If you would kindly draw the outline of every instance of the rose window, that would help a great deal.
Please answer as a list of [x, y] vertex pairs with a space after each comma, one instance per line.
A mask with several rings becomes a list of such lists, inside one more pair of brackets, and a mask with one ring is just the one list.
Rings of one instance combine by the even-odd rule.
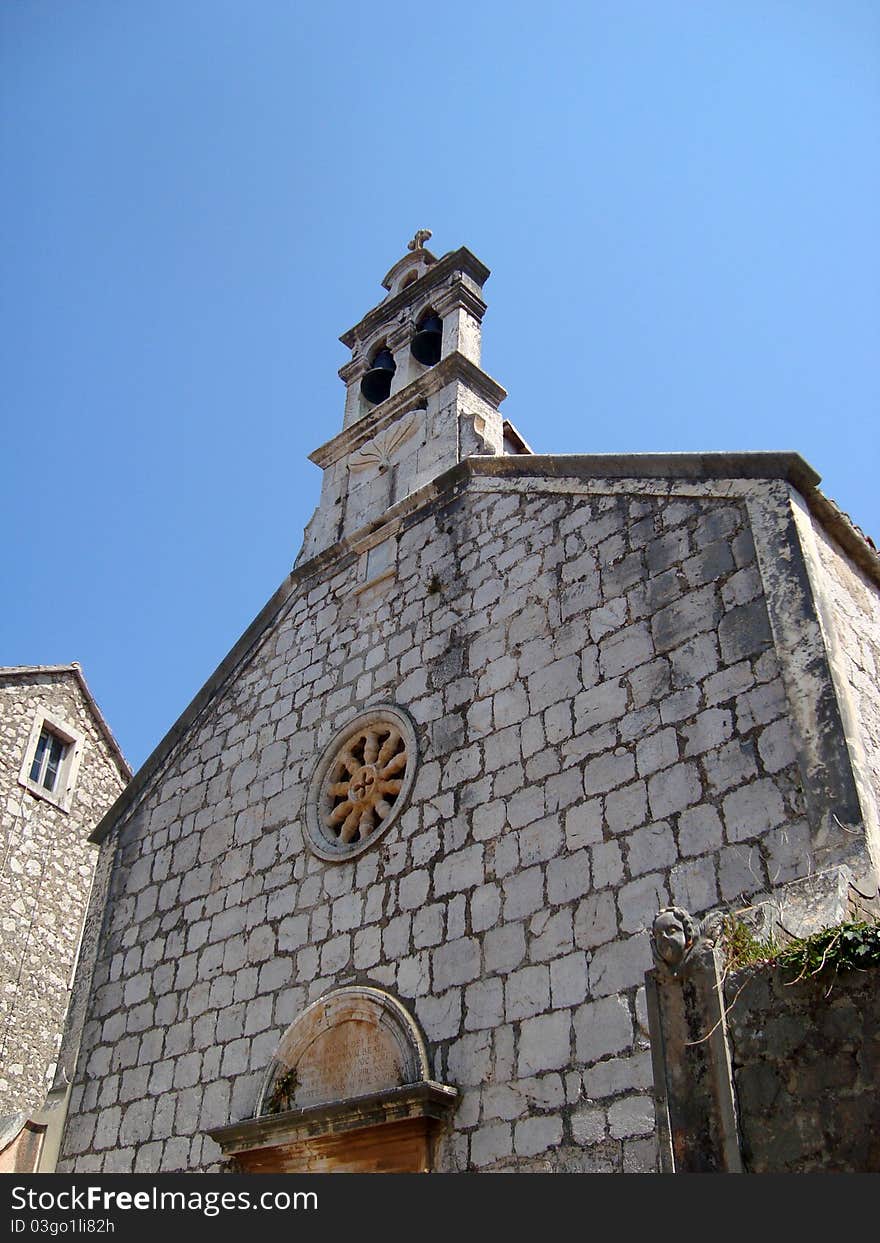
[[321, 812], [325, 827], [343, 844], [364, 843], [390, 814], [403, 785], [402, 774], [408, 765], [406, 746], [399, 730], [392, 724], [378, 723], [361, 730], [344, 744], [331, 768], [322, 803]]
[[409, 719], [397, 709], [383, 705], [360, 715], [338, 734], [324, 754], [314, 774], [310, 790], [308, 824], [312, 847], [322, 858], [348, 858], [366, 848], [389, 828], [402, 810], [413, 779], [416, 757], [416, 737]]

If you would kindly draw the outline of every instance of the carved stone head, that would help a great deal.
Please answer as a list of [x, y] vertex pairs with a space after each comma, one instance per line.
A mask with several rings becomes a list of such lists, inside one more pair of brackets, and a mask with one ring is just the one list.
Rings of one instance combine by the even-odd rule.
[[674, 906], [661, 909], [654, 920], [652, 930], [652, 948], [655, 961], [664, 965], [675, 974], [693, 947], [699, 932], [697, 921], [683, 908]]

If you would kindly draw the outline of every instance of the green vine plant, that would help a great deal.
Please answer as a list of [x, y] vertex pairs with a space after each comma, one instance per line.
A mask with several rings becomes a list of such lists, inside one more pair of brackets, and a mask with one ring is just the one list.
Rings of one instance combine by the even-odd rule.
[[793, 984], [811, 976], [834, 975], [842, 971], [865, 970], [880, 966], [880, 922], [848, 922], [821, 930], [805, 938], [794, 938], [784, 946], [774, 940], [760, 941], [745, 923], [730, 915], [725, 921], [721, 939], [721, 948], [725, 958], [726, 974], [750, 965], [763, 963], [781, 967], [789, 978], [786, 983]]
[[289, 1111], [295, 1107], [294, 1099], [297, 1085], [297, 1077], [295, 1068], [290, 1068], [276, 1079], [270, 1092], [263, 1102], [263, 1115], [271, 1115]]
[[[811, 976], [828, 980], [827, 997], [839, 972], [852, 970], [863, 971], [880, 966], [880, 922], [849, 922], [821, 930], [806, 938], [794, 938], [784, 945], [774, 939], [760, 940], [742, 919], [733, 914], [724, 918], [718, 944], [723, 964], [722, 983], [738, 970], [751, 966], [779, 966], [789, 978], [783, 982], [790, 986]], [[747, 983], [748, 977], [740, 985], [731, 1001], [725, 1006], [723, 1016], [703, 1037], [687, 1043], [695, 1045], [705, 1042], [731, 1012]]]
[[796, 974], [790, 982], [794, 983], [808, 976], [817, 976], [827, 971], [836, 974], [841, 971], [862, 970], [880, 966], [880, 923], [851, 922], [821, 930], [808, 938], [796, 940], [779, 952], [776, 960], [788, 972]]

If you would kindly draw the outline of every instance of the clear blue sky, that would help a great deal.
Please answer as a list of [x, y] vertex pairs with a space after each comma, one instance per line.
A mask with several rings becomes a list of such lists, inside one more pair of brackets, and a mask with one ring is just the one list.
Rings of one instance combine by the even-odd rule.
[[0, 142], [4, 271], [0, 334], [4, 607], [0, 613], [0, 664], [78, 661], [133, 766], [139, 766], [290, 569], [319, 492], [319, 472], [306, 455], [341, 427], [343, 387], [335, 372], [349, 356], [336, 338], [384, 295], [379, 283], [417, 227], [431, 227], [435, 254], [467, 244], [494, 272], [485, 289], [484, 365], [511, 393], [503, 409], [538, 451], [575, 452], [796, 449], [822, 474], [824, 490], [880, 541], [877, 477], [880, 298], [880, 9], [874, 0], [604, 0], [415, 4], [329, 0], [8, 0], [0, 6]]

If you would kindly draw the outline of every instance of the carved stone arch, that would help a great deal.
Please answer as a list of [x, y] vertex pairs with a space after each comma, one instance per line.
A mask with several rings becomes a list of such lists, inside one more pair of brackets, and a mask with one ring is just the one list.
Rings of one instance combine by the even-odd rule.
[[277, 1087], [287, 1078], [290, 1082], [290, 1108], [306, 1108], [385, 1091], [430, 1079], [425, 1042], [413, 1016], [390, 994], [376, 987], [350, 986], [331, 991], [307, 1007], [287, 1029], [267, 1070], [254, 1116], [279, 1112]]
[[286, 1030], [268, 1067], [253, 1119], [209, 1133], [244, 1172], [428, 1172], [433, 1166], [433, 1154], [440, 1123], [457, 1100], [457, 1090], [431, 1080], [426, 1044], [416, 1021], [403, 1004], [384, 990], [369, 986], [349, 986], [333, 990], [308, 1006]]

